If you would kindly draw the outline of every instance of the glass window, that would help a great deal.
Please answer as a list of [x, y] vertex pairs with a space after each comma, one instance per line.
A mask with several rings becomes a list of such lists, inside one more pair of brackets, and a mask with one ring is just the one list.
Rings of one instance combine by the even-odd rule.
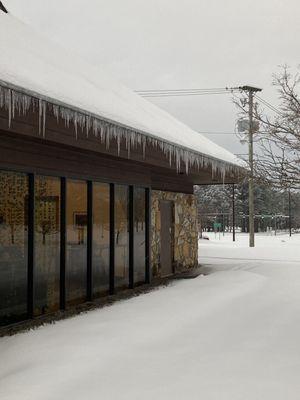
[[87, 262], [87, 185], [85, 181], [67, 181], [66, 223], [66, 277], [66, 301], [68, 305], [78, 304], [84, 302], [86, 299]]
[[37, 176], [35, 180], [35, 206], [34, 257], [34, 314], [39, 315], [58, 310], [59, 306], [60, 274], [60, 178]]
[[128, 186], [116, 185], [115, 188], [115, 287], [118, 288], [124, 287], [128, 287], [129, 283], [129, 235], [128, 212], [129, 201], [128, 190]]
[[134, 235], [134, 282], [137, 283], [145, 282], [145, 253], [146, 249], [145, 244], [146, 244], [145, 239], [146, 228], [145, 219], [146, 215], [145, 210], [145, 189], [141, 188], [134, 188], [134, 223], [133, 227]]
[[27, 256], [28, 234], [28, 179], [26, 175], [22, 174], [0, 171], [0, 324], [2, 325], [20, 320], [26, 318], [27, 310]]
[[109, 186], [108, 184], [94, 183], [93, 186], [93, 245], [92, 266], [93, 276], [92, 280], [93, 284], [93, 293], [95, 297], [103, 292], [107, 292], [109, 288], [109, 267], [110, 245], [110, 201]]

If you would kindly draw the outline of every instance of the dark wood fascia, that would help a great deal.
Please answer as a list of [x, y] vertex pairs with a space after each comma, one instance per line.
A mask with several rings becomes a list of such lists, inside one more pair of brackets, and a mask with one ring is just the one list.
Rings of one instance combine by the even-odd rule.
[[[52, 162], [52, 169], [56, 167], [56, 159], [62, 152], [65, 154], [67, 148], [70, 153], [78, 154], [78, 152], [89, 154], [96, 162], [96, 156], [100, 154], [103, 160], [113, 160], [114, 168], [127, 168], [121, 172], [126, 175], [130, 174], [137, 175], [137, 168], [140, 168], [140, 176], [144, 182], [146, 171], [152, 171], [154, 187], [165, 187], [172, 191], [174, 185], [169, 183], [169, 177], [183, 185], [182, 191], [188, 190], [183, 186], [190, 186], [194, 184], [211, 183], [209, 184], [222, 183], [222, 178], [219, 174], [213, 177], [211, 168], [199, 169], [192, 167], [187, 175], [184, 170], [184, 165], [181, 173], [178, 173], [174, 162], [170, 165], [169, 161], [162, 151], [152, 146], [147, 146], [144, 159], [142, 146], [130, 150], [130, 159], [128, 153], [125, 147], [125, 142], [121, 143], [121, 150], [118, 156], [117, 142], [111, 141], [109, 148], [91, 133], [87, 139], [86, 133], [79, 128], [77, 137], [76, 139], [75, 130], [72, 126], [68, 127], [62, 122], [58, 123], [55, 117], [47, 112], [46, 125], [47, 126], [45, 137], [38, 135], [38, 117], [36, 112], [30, 112], [25, 116], [16, 116], [12, 121], [10, 129], [8, 129], [8, 113], [5, 109], [0, 109], [0, 128], [6, 135], [22, 137], [26, 140], [30, 139], [31, 143], [37, 143], [55, 147], [57, 155]], [[226, 176], [225, 182], [237, 182], [238, 178], [236, 175]], [[156, 179], [155, 174], [158, 170], [158, 175], [163, 174], [168, 180]], [[82, 165], [82, 176], [89, 172], [84, 170], [84, 162]], [[141, 180], [132, 180], [132, 185]], [[106, 176], [105, 167], [103, 164], [103, 172]], [[107, 161], [112, 169], [112, 163]], [[108, 173], [108, 180], [111, 179]], [[147, 183], [150, 183], [150, 176]], [[77, 158], [76, 154], [75, 163]]]
[[0, 168], [47, 175], [60, 176], [71, 178], [100, 181], [109, 183], [113, 182], [153, 188], [158, 190], [162, 190], [188, 193], [192, 193], [193, 189], [193, 183], [188, 180], [186, 176], [178, 174], [172, 170], [120, 158], [84, 150], [65, 145], [59, 145], [39, 139], [26, 137], [9, 132], [0, 131]]

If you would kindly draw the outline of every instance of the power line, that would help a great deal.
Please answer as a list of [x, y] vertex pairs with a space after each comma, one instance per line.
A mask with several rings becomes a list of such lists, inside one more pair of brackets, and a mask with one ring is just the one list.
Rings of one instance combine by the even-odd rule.
[[229, 94], [229, 92], [225, 91], [202, 91], [196, 92], [198, 91], [187, 92], [183, 91], [181, 92], [161, 92], [145, 93], [141, 93], [139, 94], [143, 97], [169, 97], [188, 96], [193, 96], [210, 95], [214, 95]]
[[170, 89], [152, 89], [136, 90], [137, 93], [162, 93], [169, 92], [167, 93], [178, 92], [193, 92], [197, 91], [198, 92], [202, 91], [206, 92], [211, 91], [225, 91], [229, 89], [224, 87], [222, 88], [190, 88]]
[[211, 95], [228, 94], [233, 93], [231, 92], [238, 90], [237, 88], [196, 88], [196, 89], [193, 88], [189, 89], [148, 89], [135, 91], [143, 97], [167, 97], [188, 96]]
[[275, 111], [280, 113], [280, 111], [274, 106], [266, 100], [257, 95], [256, 94], [256, 98], [260, 101], [266, 105], [271, 109]]
[[257, 99], [262, 103], [262, 104], [266, 106], [272, 111], [278, 114], [281, 114], [279, 110], [278, 110], [273, 106], [269, 103], [260, 98]]
[[[141, 95], [142, 97], [153, 98], [173, 97], [192, 96], [213, 95], [230, 94], [235, 92], [239, 92], [244, 88], [240, 87], [235, 87], [229, 88], [228, 86], [224, 88], [192, 88], [170, 89], [150, 89], [136, 90], [135, 92]], [[262, 98], [256, 94], [255, 96], [261, 103], [267, 107], [272, 111], [280, 115], [283, 115], [279, 110], [267, 101]]]
[[274, 106], [259, 96], [257, 94], [255, 97], [262, 103], [266, 106], [271, 110], [276, 113], [280, 115], [282, 115], [281, 111], [279, 110]]
[[[196, 131], [197, 133], [205, 135], [234, 135], [240, 137], [240, 135], [244, 135], [243, 133], [241, 134], [238, 132], [231, 132], [213, 131]], [[259, 131], [256, 133], [263, 134], [270, 133], [267, 131]]]
[[183, 92], [185, 93], [163, 94], [141, 94], [142, 97], [147, 98], [155, 98], [172, 97], [176, 97], [191, 96], [216, 95], [220, 95], [227, 94], [229, 93], [222, 92], [218, 92], [196, 93], [187, 93]]
[[216, 132], [212, 131], [197, 131], [198, 133], [203, 134], [221, 135], [236, 135], [236, 132], [230, 132], [214, 131]]
[[196, 91], [203, 90], [226, 90], [229, 88], [225, 87], [214, 87], [212, 88], [188, 88], [170, 89], [144, 89], [136, 90], [136, 92], [151, 92], [156, 91], [154, 92], [167, 91], [183, 91], [198, 90]]

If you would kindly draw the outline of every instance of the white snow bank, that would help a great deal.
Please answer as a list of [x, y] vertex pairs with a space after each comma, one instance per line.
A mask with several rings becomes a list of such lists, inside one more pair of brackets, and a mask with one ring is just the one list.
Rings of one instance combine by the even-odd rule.
[[[300, 255], [300, 235], [293, 235], [290, 237], [285, 233], [278, 232], [277, 236], [273, 231], [269, 233], [261, 233], [255, 234], [255, 248], [249, 248], [249, 236], [245, 233], [237, 233], [235, 242], [232, 241], [232, 233], [225, 232], [225, 235], [211, 232], [205, 232], [205, 236], [208, 236], [210, 240], [199, 240], [199, 250], [200, 262], [206, 261], [206, 256], [213, 258], [215, 263], [219, 259], [223, 265], [226, 259], [227, 262], [239, 262], [242, 260], [252, 260], [276, 262], [282, 262], [286, 261], [299, 263]], [[212, 248], [215, 249], [216, 254], [212, 255]]]
[[153, 137], [206, 156], [236, 165], [243, 166], [238, 158], [229, 152], [188, 127], [167, 113], [120, 84], [108, 74], [98, 67], [92, 66], [79, 57], [53, 43], [11, 15], [0, 12], [0, 80], [37, 93], [63, 103], [142, 132]]
[[[247, 238], [238, 238], [237, 244], [233, 245], [226, 239], [223, 246], [215, 242], [200, 241], [200, 261], [205, 250], [205, 257], [228, 256], [227, 249], [231, 249], [231, 261], [208, 259], [211, 274], [191, 280], [176, 281], [172, 286], [61, 322], [9, 338], [0, 338], [0, 400], [92, 400], [96, 399], [195, 400], [296, 400], [300, 395], [300, 349], [299, 345], [300, 325], [300, 235], [289, 240], [287, 236], [279, 240], [259, 237], [258, 257], [254, 248], [250, 261], [233, 260], [246, 252]], [[274, 250], [280, 248], [282, 258], [294, 253], [292, 261], [259, 261], [263, 247], [267, 260], [274, 258]]]

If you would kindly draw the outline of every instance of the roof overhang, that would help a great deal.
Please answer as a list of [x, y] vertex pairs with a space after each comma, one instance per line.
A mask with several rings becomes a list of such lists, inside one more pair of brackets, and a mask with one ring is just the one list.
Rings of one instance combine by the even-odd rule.
[[33, 109], [38, 113], [38, 135], [44, 139], [46, 136], [47, 114], [52, 113], [57, 120], [61, 120], [68, 126], [73, 125], [75, 138], [78, 134], [78, 130], [85, 132], [87, 138], [91, 135], [99, 139], [100, 143], [109, 147], [110, 142], [117, 142], [118, 155], [120, 155], [121, 142], [125, 142], [129, 158], [132, 149], [139, 147], [144, 154], [147, 147], [152, 147], [163, 153], [166, 159], [168, 159], [170, 167], [175, 165], [177, 173], [192, 174], [197, 181], [197, 176], [201, 171], [201, 177], [204, 171], [210, 171], [211, 176], [211, 180], [225, 181], [229, 176], [231, 180], [236, 180], [236, 177], [242, 175], [244, 168], [242, 164], [232, 164], [222, 160], [204, 154], [165, 140], [156, 137], [148, 133], [94, 114], [82, 109], [77, 108], [41, 94], [0, 80], [0, 107], [6, 108], [8, 115], [8, 128], [10, 128], [13, 120], [18, 115], [25, 115]]

